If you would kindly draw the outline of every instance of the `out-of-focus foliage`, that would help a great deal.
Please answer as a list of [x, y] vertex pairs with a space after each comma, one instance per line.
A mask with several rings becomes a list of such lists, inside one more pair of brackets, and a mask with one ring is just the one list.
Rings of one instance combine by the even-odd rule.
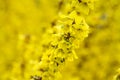
[[[11, 0], [0, 0], [0, 80], [31, 80], [29, 79], [36, 80], [112, 80], [114, 79], [119, 80], [119, 70], [116, 76], [116, 70], [120, 67], [120, 27], [120, 0], [97, 0], [95, 3], [94, 0]], [[88, 24], [90, 27], [90, 32], [88, 36]], [[75, 59], [72, 63], [71, 61], [74, 57]], [[83, 41], [84, 37], [86, 39]]]

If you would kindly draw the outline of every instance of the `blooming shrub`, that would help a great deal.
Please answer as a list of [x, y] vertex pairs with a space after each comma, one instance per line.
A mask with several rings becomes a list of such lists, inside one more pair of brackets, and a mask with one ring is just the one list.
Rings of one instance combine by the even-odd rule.
[[0, 51], [0, 80], [120, 80], [119, 74], [120, 70], [116, 71], [120, 66], [120, 61], [119, 56], [120, 58], [120, 38], [119, 34], [120, 28], [119, 29], [120, 17], [120, 12], [119, 14], [120, 9], [119, 0], [108, 0], [110, 1], [104, 0], [12, 0], [14, 1], [6, 0], [0, 0], [0, 46], [1, 44]]

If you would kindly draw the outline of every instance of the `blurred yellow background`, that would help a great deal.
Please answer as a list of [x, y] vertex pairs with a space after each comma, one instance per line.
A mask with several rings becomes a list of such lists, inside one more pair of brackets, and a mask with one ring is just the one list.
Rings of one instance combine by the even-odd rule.
[[[40, 58], [42, 54], [48, 48], [42, 48], [44, 43], [45, 44], [49, 43], [50, 36], [47, 36], [47, 31], [50, 31], [51, 22], [58, 18], [58, 3], [62, 0], [0, 0], [0, 80], [30, 80], [31, 75], [33, 75], [34, 71], [33, 66], [38, 63]], [[98, 0], [92, 5], [89, 6], [94, 6], [94, 9], [90, 11], [88, 16], [85, 16], [86, 23], [88, 24], [90, 28], [90, 32], [87, 38], [80, 44], [80, 48], [76, 49], [76, 54], [77, 52], [78, 59], [75, 59], [72, 63], [71, 61], [67, 61], [62, 68], [60, 72], [61, 72], [62, 77], [56, 80], [113, 80], [113, 78], [116, 74], [116, 70], [120, 67], [120, 4], [119, 6], [120, 2], [119, 0]], [[81, 9], [83, 12], [87, 13], [87, 10]], [[64, 11], [64, 6], [63, 8], [63, 13]]]

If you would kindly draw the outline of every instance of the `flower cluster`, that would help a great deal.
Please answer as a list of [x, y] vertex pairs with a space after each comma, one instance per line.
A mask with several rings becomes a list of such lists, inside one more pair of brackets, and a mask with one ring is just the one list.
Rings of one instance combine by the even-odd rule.
[[[49, 44], [47, 45], [48, 47], [46, 51], [41, 54], [43, 54], [40, 61], [35, 67], [36, 72], [35, 76], [36, 75], [40, 77], [40, 80], [56, 80], [59, 75], [60, 75], [59, 70], [61, 69], [61, 65], [63, 65], [67, 60], [71, 60], [70, 61], [77, 57], [76, 52], [75, 54], [75, 49], [79, 47], [80, 42], [83, 41], [84, 38], [87, 37], [89, 30], [89, 28], [85, 21], [84, 16], [88, 14], [91, 7], [90, 3], [92, 3], [91, 1], [87, 1], [73, 0], [75, 1], [69, 0], [62, 0], [64, 1], [60, 3], [61, 7], [61, 10], [59, 12], [57, 20], [52, 23], [52, 27], [50, 35], [51, 37]], [[89, 10], [87, 12], [84, 12], [84, 10], [81, 11], [82, 8], [85, 8], [85, 10]], [[33, 80], [37, 80], [36, 77], [32, 77]], [[63, 6], [64, 9], [62, 9]]]

